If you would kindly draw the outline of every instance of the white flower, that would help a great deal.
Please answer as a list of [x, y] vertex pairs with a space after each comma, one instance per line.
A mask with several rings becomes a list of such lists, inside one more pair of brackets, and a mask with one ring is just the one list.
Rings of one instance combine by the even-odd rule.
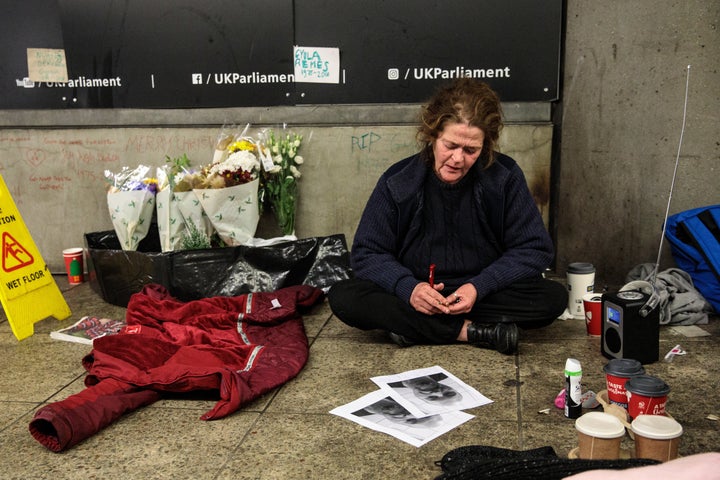
[[294, 148], [296, 149], [300, 146], [301, 142], [302, 141], [298, 138], [297, 137], [293, 143]]
[[219, 174], [225, 171], [236, 171], [241, 170], [247, 172], [251, 172], [259, 169], [260, 164], [256, 156], [248, 151], [242, 150], [233, 153], [223, 162], [213, 165], [210, 170], [210, 174]]
[[304, 159], [302, 156], [298, 155], [296, 157], [295, 155], [294, 161], [297, 165], [301, 165], [304, 163]]
[[299, 178], [301, 177], [301, 173], [294, 165], [290, 165], [290, 170], [292, 174], [295, 178]]
[[272, 148], [272, 152], [276, 154], [278, 154], [279, 153], [279, 149], [277, 145], [273, 145]]
[[277, 155], [273, 157], [273, 162], [277, 165], [281, 165], [283, 160], [281, 155]]
[[275, 165], [266, 172], [273, 174], [277, 173], [281, 171], [281, 166], [279, 165]]

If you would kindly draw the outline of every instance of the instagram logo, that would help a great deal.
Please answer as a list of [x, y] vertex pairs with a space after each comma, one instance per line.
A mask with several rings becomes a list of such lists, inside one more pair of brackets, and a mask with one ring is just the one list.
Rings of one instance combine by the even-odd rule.
[[399, 79], [399, 70], [396, 68], [392, 68], [388, 69], [387, 74], [388, 80], [395, 80]]
[[195, 73], [197, 74], [192, 74], [192, 84], [198, 85], [196, 84], [202, 84], [202, 74]]

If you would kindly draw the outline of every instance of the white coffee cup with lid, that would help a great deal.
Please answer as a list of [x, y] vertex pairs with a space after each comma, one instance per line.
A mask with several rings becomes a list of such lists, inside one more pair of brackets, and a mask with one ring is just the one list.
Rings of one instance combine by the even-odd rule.
[[661, 462], [665, 462], [677, 458], [678, 454], [678, 449], [683, 430], [682, 426], [675, 420], [671, 417], [659, 415], [647, 415], [643, 414], [638, 416], [631, 422], [631, 428], [635, 437], [635, 457], [640, 458], [653, 459]]
[[578, 451], [578, 458], [585, 459], [618, 459], [620, 455], [620, 446], [622, 439], [625, 434], [625, 428], [621, 421], [615, 416], [604, 412], [588, 412], [577, 419], [575, 423], [575, 427], [578, 433], [579, 446]]

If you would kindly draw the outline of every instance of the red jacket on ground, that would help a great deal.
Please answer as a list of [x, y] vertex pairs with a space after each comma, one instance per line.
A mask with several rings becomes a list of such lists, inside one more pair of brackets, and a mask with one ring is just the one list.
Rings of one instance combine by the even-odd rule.
[[232, 413], [248, 402], [294, 378], [306, 364], [309, 352], [307, 339], [299, 309], [312, 306], [323, 297], [322, 290], [306, 285], [288, 287], [272, 292], [251, 293], [233, 297], [218, 297], [182, 302], [172, 297], [163, 286], [152, 284], [130, 298], [126, 315], [127, 325], [120, 333], [95, 339], [92, 352], [83, 359], [83, 365], [88, 373], [85, 380], [86, 389], [61, 401], [44, 406], [37, 411], [29, 427], [32, 436], [49, 449], [59, 452], [87, 438], [128, 412], [158, 400], [163, 392], [218, 391], [220, 399], [214, 407], [202, 416], [203, 420], [219, 419]]

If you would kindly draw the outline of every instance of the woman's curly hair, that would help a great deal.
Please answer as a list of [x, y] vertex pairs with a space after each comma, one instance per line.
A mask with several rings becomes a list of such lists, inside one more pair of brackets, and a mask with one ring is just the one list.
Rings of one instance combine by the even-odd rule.
[[432, 145], [448, 123], [466, 123], [482, 130], [485, 136], [482, 149], [481, 158], [485, 169], [493, 163], [496, 146], [503, 125], [501, 103], [497, 94], [486, 83], [468, 78], [459, 78], [450, 84], [440, 87], [429, 101], [421, 110], [420, 123], [417, 134], [417, 138], [420, 143], [430, 150]]

